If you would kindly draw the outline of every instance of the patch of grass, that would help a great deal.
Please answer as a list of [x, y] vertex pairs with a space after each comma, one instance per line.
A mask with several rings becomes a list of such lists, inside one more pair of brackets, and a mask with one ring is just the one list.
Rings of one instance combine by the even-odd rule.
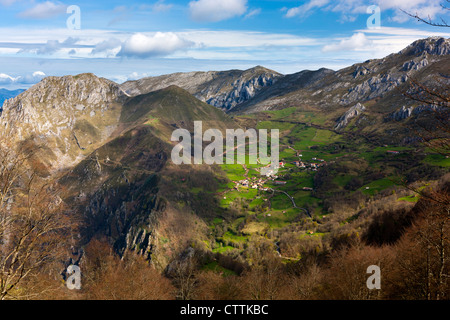
[[318, 233], [312, 232], [314, 233], [307, 232], [303, 234], [301, 234], [299, 238], [301, 239], [310, 238], [320, 238], [324, 236], [324, 233], [320, 233], [316, 232]]
[[364, 194], [369, 195], [373, 195], [383, 190], [393, 186], [396, 185], [396, 180], [399, 178], [395, 177], [390, 177], [392, 178], [385, 178], [374, 181], [360, 188], [360, 189]]
[[307, 122], [319, 125], [321, 125], [325, 123], [327, 119], [325, 116], [316, 112], [310, 112], [304, 111], [302, 112], [297, 112], [295, 115], [295, 120], [303, 122]]
[[222, 224], [224, 220], [221, 218], [216, 217], [216, 218], [213, 219], [212, 223], [215, 225]]
[[450, 167], [450, 159], [445, 157], [445, 156], [438, 154], [429, 154], [431, 155], [427, 155], [423, 162], [430, 165], [435, 166], [443, 167], [448, 168]]
[[313, 127], [310, 127], [299, 125], [291, 132], [291, 137], [296, 140], [294, 146], [295, 150], [309, 150], [311, 146], [317, 145], [318, 146], [322, 146], [336, 142], [340, 140], [341, 136], [331, 131], [327, 130], [318, 129]]
[[288, 131], [294, 128], [295, 124], [287, 123], [283, 122], [269, 121], [260, 121], [262, 122], [258, 122], [256, 129], [266, 129], [268, 130], [277, 129], [281, 132], [280, 133], [284, 131]]
[[222, 274], [224, 277], [234, 275], [236, 275], [236, 273], [219, 265], [216, 261], [214, 261], [205, 265], [202, 269], [206, 271], [211, 271]]
[[228, 192], [227, 192], [224, 197], [220, 199], [220, 203], [221, 207], [226, 208], [232, 203], [239, 197], [239, 192], [235, 190], [232, 191]]
[[263, 204], [264, 202], [264, 200], [261, 196], [260, 198], [256, 198], [250, 203], [249, 208], [251, 210]]
[[224, 170], [229, 180], [234, 181], [239, 181], [245, 179], [245, 171], [241, 164], [225, 164], [220, 166], [222, 167], [223, 172]]
[[419, 200], [419, 196], [417, 195], [409, 195], [411, 196], [407, 196], [399, 198], [398, 201], [405, 201], [413, 203], [415, 203]]
[[295, 113], [296, 113], [297, 109], [296, 107], [289, 107], [291, 108], [286, 108], [281, 110], [267, 111], [266, 113], [271, 115], [272, 117], [276, 119], [281, 119], [290, 116]]
[[223, 239], [225, 241], [233, 242], [237, 243], [241, 243], [245, 242], [248, 238], [247, 236], [240, 236], [233, 233], [229, 231], [228, 231], [224, 234]]
[[266, 213], [258, 215], [258, 220], [268, 225], [272, 229], [277, 229], [282, 228], [290, 224], [293, 220], [296, 217], [300, 214], [300, 210], [291, 208], [286, 210], [272, 210]]
[[282, 150], [281, 150], [279, 154], [280, 159], [284, 159], [288, 158], [292, 160], [293, 161], [299, 159], [296, 156], [296, 155], [295, 151], [289, 148], [287, 148]]
[[230, 251], [234, 250], [236, 248], [229, 246], [222, 246], [224, 247], [220, 246], [222, 247], [218, 247], [212, 250], [213, 253], [220, 253], [222, 254], [227, 252]]

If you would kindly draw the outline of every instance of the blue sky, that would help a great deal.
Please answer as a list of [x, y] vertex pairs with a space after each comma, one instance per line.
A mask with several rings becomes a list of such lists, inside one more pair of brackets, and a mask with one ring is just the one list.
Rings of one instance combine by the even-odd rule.
[[[380, 58], [402, 49], [415, 40], [431, 36], [450, 36], [449, 28], [432, 28], [409, 18], [402, 10], [437, 19], [443, 18], [450, 21], [449, 11], [441, 9], [442, 0], [336, 0], [310, 0], [304, 1], [284, 0], [195, 0], [189, 1], [167, 0], [145, 1], [76, 1], [0, 0], [0, 87], [11, 89], [28, 87], [44, 77], [91, 72], [118, 82], [174, 72], [240, 69], [261, 65], [286, 74], [308, 69], [313, 70], [326, 67], [336, 70], [371, 58]], [[380, 28], [368, 28], [367, 21], [373, 12], [366, 12], [371, 4], [380, 7]], [[80, 29], [67, 26], [67, 21], [76, 11], [66, 12], [71, 5], [79, 8]]]

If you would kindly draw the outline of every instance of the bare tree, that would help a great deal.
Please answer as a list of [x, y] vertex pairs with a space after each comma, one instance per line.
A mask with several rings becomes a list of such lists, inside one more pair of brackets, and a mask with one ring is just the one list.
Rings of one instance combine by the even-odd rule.
[[407, 90], [403, 92], [403, 95], [412, 100], [423, 104], [429, 107], [432, 123], [424, 124], [418, 126], [419, 128], [415, 130], [420, 139], [425, 145], [435, 152], [445, 156], [450, 156], [450, 74], [446, 75], [435, 76], [433, 85], [427, 85], [413, 78], [409, 80], [410, 84]]
[[144, 258], [133, 253], [128, 253], [120, 258], [106, 242], [97, 240], [92, 240], [86, 248], [86, 253], [82, 259], [81, 266], [83, 273], [85, 286], [82, 292], [82, 297], [92, 300], [169, 300], [173, 299], [175, 290], [168, 279], [164, 277], [152, 266]]
[[[429, 15], [425, 17], [417, 12], [416, 13], [412, 13], [404, 10], [402, 10], [404, 13], [417, 20], [426, 24], [437, 27], [450, 27], [449, 23], [443, 18], [441, 16], [439, 19], [440, 22], [433, 21], [433, 20]], [[450, 11], [450, 0], [445, 0], [441, 6], [444, 10]]]
[[323, 276], [323, 271], [317, 264], [313, 264], [306, 269], [302, 274], [298, 275], [294, 275], [289, 278], [290, 299], [311, 300], [317, 298], [317, 291], [319, 291], [320, 286]]
[[428, 284], [429, 291], [427, 295], [429, 299], [432, 291], [434, 291], [434, 297], [436, 300], [447, 299], [449, 298], [448, 294], [449, 260], [448, 252], [449, 246], [449, 238], [448, 236], [449, 228], [450, 208], [431, 204], [427, 209], [426, 207], [427, 213], [423, 226], [417, 232], [418, 239], [422, 246], [425, 250], [427, 258], [427, 273], [427, 284], [432, 283], [433, 285], [433, 290], [432, 290]]
[[[432, 188], [416, 188], [403, 184], [409, 189], [420, 195], [421, 199], [417, 206], [421, 213], [418, 220], [408, 233], [404, 236], [397, 249], [397, 269], [398, 279], [392, 282], [391, 294], [397, 298], [439, 300], [449, 298], [449, 259], [448, 255], [449, 247], [449, 240], [448, 236], [450, 212], [449, 184], [444, 175], [442, 185]], [[450, 154], [450, 74], [440, 73], [434, 77], [433, 83], [425, 83], [411, 77], [407, 91], [402, 93], [408, 98], [428, 106], [433, 117], [427, 119], [428, 123], [419, 124], [418, 135], [425, 146], [438, 153], [448, 158]], [[426, 24], [437, 27], [450, 27], [446, 20], [441, 18], [441, 22], [434, 22], [431, 17], [425, 18], [417, 14], [405, 13]], [[450, 11], [450, 0], [446, 0], [443, 9]]]
[[[434, 78], [434, 85], [428, 85], [413, 78], [409, 80], [410, 84], [408, 90], [402, 93], [410, 99], [431, 107], [434, 115], [436, 126], [431, 128], [426, 126], [421, 126], [422, 130], [418, 134], [424, 144], [436, 152], [446, 156], [450, 156], [450, 79], [450, 74], [443, 74], [441, 73]], [[418, 13], [414, 14], [408, 11], [402, 10], [405, 14], [421, 22], [436, 27], [450, 27], [447, 21], [441, 17], [439, 22], [433, 21], [430, 16], [425, 18]], [[441, 6], [445, 11], [450, 11], [450, 0], [445, 0]]]
[[197, 274], [197, 270], [196, 266], [195, 257], [189, 256], [184, 259], [175, 261], [173, 266], [172, 273], [173, 280], [174, 284], [177, 289], [177, 299], [182, 300], [192, 300], [195, 298], [195, 294], [198, 283]]
[[64, 205], [59, 193], [57, 185], [38, 176], [32, 166], [34, 152], [24, 146], [14, 147], [10, 144], [1, 141], [0, 146], [0, 293], [0, 299], [13, 298], [27, 298], [22, 296], [24, 290], [20, 290], [20, 285], [44, 272], [50, 265], [63, 259], [69, 238], [67, 232], [73, 224], [65, 213]]
[[373, 300], [382, 299], [386, 282], [383, 280], [381, 284], [381, 290], [370, 290], [367, 286], [367, 280], [369, 276], [367, 273], [367, 268], [372, 265], [380, 267], [383, 275], [390, 274], [394, 257], [393, 256], [390, 247], [374, 247], [361, 244], [345, 248], [338, 252], [333, 252], [330, 256], [329, 264], [322, 278], [321, 289], [319, 295], [321, 299], [342, 300]]
[[243, 281], [246, 294], [246, 299], [255, 300], [270, 300], [285, 299], [289, 298], [283, 295], [287, 287], [287, 277], [285, 276], [281, 260], [277, 257], [264, 257], [262, 262], [252, 266], [252, 269], [243, 274]]
[[[396, 261], [394, 271], [388, 276], [391, 277], [390, 286], [388, 290], [390, 298], [437, 300], [448, 300], [450, 296], [450, 258], [449, 254], [450, 246], [449, 230], [450, 224], [450, 206], [424, 199], [419, 202], [417, 206], [420, 210], [419, 218], [414, 224], [405, 234], [395, 249]], [[446, 196], [448, 199], [450, 195], [448, 188], [438, 192], [440, 197]]]
[[[445, 157], [450, 157], [450, 74], [440, 73], [433, 78], [433, 84], [426, 84], [414, 78], [410, 78], [408, 88], [401, 93], [406, 97], [429, 107], [433, 117], [428, 120], [434, 119], [434, 121], [418, 125], [419, 129], [413, 128], [424, 145], [433, 151]], [[436, 192], [429, 192], [425, 189], [408, 186], [407, 182], [403, 181], [402, 185], [408, 189], [418, 194], [423, 198], [448, 208], [449, 202], [449, 198]], [[408, 15], [426, 24], [437, 27], [449, 27], [449, 23], [441, 18], [441, 23], [433, 22], [430, 17], [426, 18], [420, 16], [418, 13], [414, 14], [404, 11]], [[446, 0], [444, 4], [441, 5], [444, 10], [450, 11], [450, 0]]]
[[[436, 127], [431, 129], [423, 126], [423, 134], [418, 134], [426, 146], [446, 157], [450, 156], [450, 74], [444, 74], [440, 73], [435, 79], [433, 86], [424, 84], [414, 78], [410, 79], [410, 84], [409, 89], [403, 94], [408, 98], [432, 107], [435, 119]], [[408, 15], [426, 24], [437, 27], [450, 27], [447, 21], [440, 17], [441, 22], [434, 22], [430, 17], [424, 18], [417, 13], [413, 14], [409, 12], [403, 11]], [[450, 0], [446, 0], [441, 6], [445, 11], [450, 11]]]
[[195, 298], [199, 300], [234, 300], [243, 299], [243, 293], [245, 290], [243, 283], [243, 279], [241, 277], [234, 275], [224, 275], [223, 273], [214, 271], [204, 271], [197, 274], [198, 283]]

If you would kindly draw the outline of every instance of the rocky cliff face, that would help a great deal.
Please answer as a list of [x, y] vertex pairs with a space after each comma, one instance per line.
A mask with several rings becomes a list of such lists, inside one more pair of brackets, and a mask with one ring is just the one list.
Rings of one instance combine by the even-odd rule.
[[[349, 88], [349, 92], [342, 96], [341, 103], [345, 105], [359, 101], [365, 101], [380, 97], [407, 82], [410, 76], [414, 75], [419, 71], [426, 67], [431, 63], [438, 61], [443, 56], [450, 54], [450, 40], [442, 38], [428, 38], [430, 39], [418, 40], [397, 54], [392, 55], [381, 60], [381, 64], [371, 60], [363, 65], [358, 65], [353, 75], [355, 79], [371, 75], [371, 77], [356, 86]], [[392, 63], [407, 59], [403, 64], [401, 68], [398, 68], [398, 63]], [[410, 59], [411, 55], [415, 58]]]
[[350, 120], [359, 116], [367, 109], [361, 104], [359, 103], [349, 109], [345, 114], [338, 119], [334, 128], [335, 130], [339, 130], [347, 126]]
[[273, 85], [277, 78], [276, 74], [263, 73], [258, 76], [250, 77], [241, 76], [231, 84], [231, 88], [227, 90], [224, 86], [208, 87], [194, 95], [199, 99], [206, 102], [211, 105], [229, 111], [238, 105], [251, 99], [263, 88]]
[[348, 93], [344, 94], [341, 99], [341, 104], [346, 105], [360, 101], [365, 101], [373, 99], [381, 96], [386, 93], [391, 91], [408, 80], [408, 75], [397, 75], [385, 74], [381, 75], [379, 74], [374, 76], [360, 84], [348, 89]]
[[[306, 70], [293, 74], [284, 76], [277, 78], [277, 81], [271, 85], [264, 88], [255, 95], [255, 97], [247, 101], [237, 105], [235, 109], [229, 110], [232, 112], [238, 112], [249, 113], [268, 110], [290, 106], [290, 101], [296, 101], [298, 98], [303, 103], [307, 104], [310, 100], [310, 98], [302, 94], [303, 90], [307, 88], [314, 88], [321, 92], [323, 88], [322, 81], [326, 77], [335, 73], [335, 72], [329, 69], [323, 68], [315, 71]], [[286, 99], [287, 95], [290, 98]]]
[[423, 59], [417, 59], [406, 62], [404, 64], [402, 68], [403, 71], [413, 71], [411, 70], [417, 71], [425, 67], [429, 64], [428, 59], [425, 57], [421, 58]]
[[450, 39], [439, 37], [430, 37], [430, 38], [418, 40], [414, 42], [406, 48], [399, 52], [399, 54], [410, 55], [420, 55], [426, 53], [430, 55], [438, 55], [436, 56], [449, 55], [450, 53]]
[[50, 170], [60, 169], [75, 164], [86, 154], [107, 139], [116, 128], [121, 111], [121, 99], [125, 96], [118, 85], [108, 80], [99, 78], [91, 74], [84, 74], [79, 76], [53, 77], [48, 77], [19, 96], [5, 102], [3, 111], [0, 118], [0, 135], [9, 137], [16, 141], [31, 139], [37, 144], [44, 145], [49, 151], [48, 157], [45, 159]]
[[406, 108], [405, 106], [401, 106], [403, 107], [399, 110], [394, 112], [388, 116], [388, 120], [390, 120], [401, 121], [410, 117], [411, 117], [412, 114], [414, 109], [413, 107]]
[[127, 82], [121, 85], [122, 89], [132, 96], [151, 92], [175, 85], [184, 89], [200, 100], [221, 109], [228, 110], [232, 109], [238, 105], [253, 98], [256, 94], [264, 88], [273, 85], [282, 75], [274, 71], [261, 67], [256, 67], [245, 71], [235, 70], [216, 72], [202, 72], [180, 73], [157, 77], [146, 78], [136, 81]]
[[[326, 114], [330, 121], [330, 125], [335, 126], [334, 120], [359, 103], [365, 105], [367, 114], [390, 114], [404, 105], [407, 109], [413, 106], [414, 102], [401, 95], [402, 90], [406, 90], [411, 78], [433, 85], [434, 78], [439, 71], [448, 70], [450, 66], [450, 40], [442, 38], [429, 38], [417, 41], [398, 53], [393, 54], [381, 59], [369, 60], [338, 71], [324, 70], [310, 71], [308, 75], [303, 72], [297, 74], [280, 77], [274, 85], [265, 88], [258, 92], [255, 97], [230, 110], [235, 113], [251, 113], [269, 110], [277, 110], [290, 107], [294, 107], [308, 111], [312, 110]], [[297, 85], [296, 77], [303, 85]], [[338, 127], [346, 125], [344, 120]]]
[[439, 109], [437, 106], [419, 105], [421, 106], [414, 107], [410, 107], [408, 108], [404, 106], [400, 109], [390, 114], [386, 117], [385, 121], [401, 121], [407, 119], [411, 117], [416, 116]]

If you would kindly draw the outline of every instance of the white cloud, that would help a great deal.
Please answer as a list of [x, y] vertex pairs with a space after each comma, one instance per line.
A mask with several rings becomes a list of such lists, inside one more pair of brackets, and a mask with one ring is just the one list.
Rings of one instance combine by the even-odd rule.
[[410, 17], [402, 11], [405, 11], [411, 14], [418, 14], [422, 17], [428, 19], [428, 18], [435, 19], [439, 13], [443, 14], [446, 11], [441, 7], [442, 0], [379, 0], [377, 1], [380, 6], [382, 10], [393, 9], [395, 10], [395, 13], [391, 20], [400, 23], [408, 21]]
[[367, 29], [355, 30], [355, 33], [349, 38], [336, 38], [324, 39], [329, 43], [322, 47], [322, 54], [336, 55], [335, 51], [339, 51], [339, 57], [351, 57], [358, 61], [362, 61], [369, 59], [382, 58], [392, 53], [396, 53], [405, 48], [412, 43], [417, 40], [433, 36], [437, 36], [446, 38], [450, 38], [450, 33], [438, 32], [431, 30], [430, 31], [415, 29], [385, 27], [378, 29]]
[[245, 16], [246, 19], [252, 17], [256, 16], [260, 14], [262, 10], [263, 9], [260, 8], [252, 10], [247, 14]]
[[[450, 32], [437, 32], [434, 30], [429, 31], [425, 30], [405, 28], [384, 27], [379, 29], [371, 29], [357, 30], [358, 32], [362, 32], [371, 34], [375, 34], [379, 35], [384, 38], [387, 36], [400, 36], [403, 38], [411, 40], [412, 39], [416, 40], [419, 38], [424, 38], [433, 36], [446, 37], [450, 37]], [[445, 31], [444, 29], [441, 31]]]
[[[414, 14], [418, 13], [421, 17], [434, 19], [440, 14], [449, 13], [441, 7], [442, 0], [373, 0], [370, 5], [374, 4], [380, 6], [382, 12], [389, 10], [394, 10], [393, 14], [390, 18], [390, 20], [401, 23], [408, 21], [411, 18], [402, 11], [405, 11]], [[339, 0], [331, 2], [328, 0], [311, 0], [300, 6], [289, 9], [285, 16], [289, 18], [300, 16], [306, 16], [314, 10], [319, 8], [325, 11], [340, 12], [344, 17], [340, 20], [345, 20], [355, 14], [365, 14], [366, 10], [369, 5], [366, 0]]]
[[325, 10], [335, 12], [339, 12], [345, 15], [362, 14], [366, 14], [367, 10], [367, 9], [372, 3], [368, 4], [366, 1], [360, 0], [340, 0], [332, 2], [329, 5], [324, 8]]
[[23, 18], [40, 19], [46, 19], [62, 14], [66, 13], [67, 6], [59, 2], [45, 1], [47, 2], [39, 3], [34, 7], [20, 13], [19, 16]]
[[4, 73], [0, 73], [0, 84], [3, 85], [7, 85], [15, 83], [20, 84], [34, 84], [40, 81], [44, 78], [46, 77], [45, 73], [41, 71], [37, 71], [30, 74], [25, 74], [21, 76], [15, 77], [15, 78], [9, 75]]
[[152, 10], [155, 12], [165, 12], [170, 10], [173, 6], [172, 4], [166, 4], [164, 0], [159, 0], [153, 5], [152, 6]]
[[26, 74], [22, 76], [19, 76], [16, 80], [16, 82], [23, 84], [34, 84], [40, 81], [47, 76], [46, 75], [44, 72], [40, 71], [36, 71], [31, 74]]
[[273, 47], [286, 47], [309, 46], [317, 45], [321, 42], [317, 39], [288, 34], [256, 32], [246, 31], [211, 31], [194, 30], [190, 31], [177, 33], [181, 36], [186, 39], [196, 43], [201, 44], [203, 48], [213, 47], [216, 48], [230, 48]]
[[122, 43], [119, 39], [115, 38], [111, 38], [107, 40], [105, 40], [97, 44], [93, 50], [92, 48], [91, 54], [103, 53], [105, 52], [107, 53], [122, 46]]
[[152, 36], [148, 36], [141, 33], [135, 34], [128, 39], [122, 46], [121, 50], [118, 54], [119, 56], [134, 57], [145, 58], [149, 57], [166, 56], [176, 52], [193, 46], [194, 43], [186, 40], [171, 32], [164, 33], [158, 32]]
[[127, 81], [134, 80], [136, 80], [144, 78], [149, 76], [149, 74], [148, 73], [144, 73], [132, 72], [131, 74], [127, 76]]
[[76, 43], [80, 40], [77, 38], [70, 37], [68, 38], [62, 42], [58, 40], [47, 40], [46, 43], [39, 45], [34, 46], [32, 45], [27, 45], [19, 51], [19, 53], [26, 52], [31, 52], [35, 53], [39, 55], [51, 55], [55, 53], [64, 48], [70, 48], [76, 45]]
[[16, 78], [14, 78], [9, 75], [4, 73], [0, 73], [0, 84], [4, 85], [5, 84], [10, 84], [14, 82], [15, 82]]
[[[336, 67], [330, 62], [338, 60], [341, 66], [374, 58], [381, 58], [391, 53], [400, 51], [415, 40], [434, 35], [450, 38], [450, 30], [440, 30], [426, 30], [403, 28], [362, 29], [363, 24], [360, 29], [338, 37], [331, 34], [326, 38], [315, 38], [290, 34], [246, 31], [190, 30], [175, 33], [174, 39], [182, 39], [173, 43], [178, 45], [163, 45], [159, 42], [170, 42], [167, 36], [141, 50], [136, 50], [148, 41], [131, 41], [133, 33], [110, 30], [101, 30], [85, 29], [73, 31], [63, 28], [59, 29], [25, 28], [1, 28], [0, 57], [2, 64], [1, 72], [16, 78], [19, 74], [27, 74], [29, 70], [44, 69], [45, 73], [53, 75], [74, 74], [82, 72], [101, 70], [100, 75], [105, 76], [122, 75], [127, 78], [132, 71], [148, 72], [154, 75], [162, 70], [159, 74], [198, 69], [205, 70], [222, 68], [226, 62], [228, 67], [235, 68], [240, 65], [233, 65], [233, 61], [245, 61], [245, 65], [251, 64], [268, 66], [278, 61], [284, 61], [285, 67], [281, 62], [276, 64], [282, 72], [301, 71], [297, 67], [307, 61], [315, 61], [315, 67]], [[369, 42], [361, 46], [349, 45], [349, 38], [356, 33], [363, 33]], [[143, 65], [139, 59], [123, 59], [119, 64], [115, 57], [151, 57], [169, 55], [172, 59], [168, 60], [158, 58], [150, 59]], [[48, 39], [59, 40], [60, 49], [43, 56], [33, 56], [40, 47], [40, 53], [51, 51], [52, 44], [47, 44]], [[154, 32], [142, 33], [144, 40], [156, 38]], [[27, 59], [34, 60], [34, 64], [23, 65]], [[14, 64], [8, 63], [9, 59], [16, 59]], [[19, 84], [14, 83], [8, 86], [13, 88]], [[16, 54], [20, 50], [29, 54]], [[175, 63], [177, 58], [184, 63]], [[58, 48], [56, 41], [53, 48]], [[322, 51], [325, 45], [330, 45]], [[337, 55], [336, 50], [341, 50]]]
[[18, 81], [22, 83], [35, 83], [40, 81], [46, 77], [46, 75], [44, 72], [40, 71], [36, 71], [31, 74], [31, 75], [29, 74], [22, 77], [19, 77]]
[[360, 32], [355, 34], [349, 38], [341, 40], [340, 42], [335, 44], [331, 44], [324, 46], [322, 50], [323, 52], [340, 51], [356, 51], [364, 49], [366, 49], [371, 46], [372, 42], [372, 41], [368, 39], [365, 35], [365, 34]]
[[224, 1], [222, 0], [198, 0], [196, 1], [191, 1], [189, 4], [189, 8], [192, 19], [196, 21], [203, 22], [216, 22], [224, 20], [243, 15], [247, 10], [247, 0], [228, 0]]
[[61, 43], [57, 40], [48, 40], [46, 44], [39, 47], [36, 51], [37, 54], [43, 55], [48, 54], [52, 54], [58, 51], [61, 47]]
[[288, 18], [291, 18], [297, 16], [303, 16], [307, 14], [312, 10], [316, 8], [320, 8], [329, 3], [329, 0], [311, 0], [310, 2], [306, 3], [305, 4], [288, 10], [285, 16]]
[[125, 82], [130, 81], [138, 80], [144, 78], [148, 77], [151, 75], [148, 73], [140, 73], [135, 71], [127, 75], [125, 74], [116, 74], [109, 77], [109, 79], [115, 82], [120, 84]]
[[[146, 53], [137, 55], [131, 45], [137, 41], [131, 41], [133, 33], [110, 30], [99, 30], [85, 29], [72, 31], [65, 29], [58, 29], [0, 28], [1, 39], [0, 44], [0, 60], [5, 55], [14, 55], [18, 52], [36, 54], [38, 50], [43, 56], [45, 51], [52, 58], [68, 59], [81, 58], [109, 58], [114, 57], [122, 50], [120, 56], [147, 56]], [[244, 31], [189, 30], [181, 32], [175, 32], [174, 41], [169, 41], [166, 48], [171, 42], [177, 44], [174, 49], [179, 48], [179, 51], [167, 50], [158, 54], [152, 52], [148, 56], [163, 56], [176, 51], [176, 58], [195, 58], [204, 52], [205, 59], [213, 59], [222, 57], [225, 52], [229, 59], [242, 57], [244, 53], [247, 59], [257, 59], [262, 53], [265, 57], [270, 54], [273, 59], [283, 57], [287, 50], [299, 50], [305, 47], [322, 46], [323, 40], [290, 34]], [[155, 32], [142, 33], [146, 38], [155, 38]], [[169, 37], [160, 37], [159, 42], [165, 42]], [[72, 41], [67, 40], [67, 36], [71, 36]], [[76, 58], [74, 54], [72, 50], [76, 50]], [[49, 44], [48, 39], [54, 39]], [[289, 58], [295, 53], [291, 52]], [[155, 47], [152, 51], [158, 51]], [[68, 42], [73, 42], [69, 46]], [[218, 53], [217, 57], [214, 52]]]
[[442, 1], [443, 0], [378, 0], [374, 2], [376, 3], [382, 7], [382, 9], [398, 8], [408, 10], [406, 9], [424, 6], [439, 6]]

